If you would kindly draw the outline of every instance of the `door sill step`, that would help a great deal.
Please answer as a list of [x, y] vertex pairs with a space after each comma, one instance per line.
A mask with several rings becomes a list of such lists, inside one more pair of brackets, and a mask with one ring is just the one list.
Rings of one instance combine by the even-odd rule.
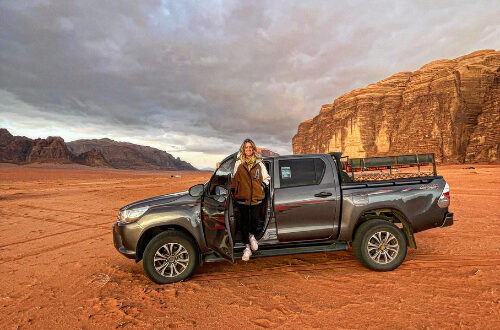
[[[345, 242], [338, 242], [334, 243], [331, 243], [327, 245], [322, 245], [300, 246], [292, 247], [270, 248], [260, 249], [257, 251], [252, 251], [252, 258], [278, 256], [298, 254], [315, 253], [341, 251], [348, 249], [348, 244]], [[204, 259], [205, 262], [214, 262], [224, 261], [228, 260], [219, 256], [214, 253], [205, 256]], [[234, 259], [238, 259], [242, 257], [244, 251], [239, 251], [234, 253]]]

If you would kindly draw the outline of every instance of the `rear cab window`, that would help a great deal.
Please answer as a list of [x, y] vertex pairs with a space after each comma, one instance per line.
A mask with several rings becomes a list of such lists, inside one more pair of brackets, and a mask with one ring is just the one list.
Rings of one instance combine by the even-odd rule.
[[295, 159], [279, 160], [279, 172], [280, 188], [294, 187], [298, 186], [315, 185], [320, 184], [324, 175], [326, 166], [323, 160], [319, 158], [301, 158], [299, 159]]

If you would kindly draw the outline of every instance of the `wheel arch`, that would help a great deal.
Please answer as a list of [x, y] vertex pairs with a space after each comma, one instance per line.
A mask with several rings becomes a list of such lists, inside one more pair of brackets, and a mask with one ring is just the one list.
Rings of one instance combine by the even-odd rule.
[[406, 237], [408, 242], [408, 246], [415, 249], [417, 248], [416, 242], [411, 224], [405, 215], [400, 211], [394, 208], [373, 208], [375, 209], [366, 210], [360, 215], [357, 221], [353, 230], [353, 239], [356, 234], [357, 230], [361, 224], [374, 219], [382, 220], [387, 221], [393, 223], [401, 223], [403, 231]]
[[136, 250], [136, 263], [143, 259], [143, 254], [145, 249], [148, 244], [154, 237], [163, 232], [168, 231], [178, 231], [183, 233], [190, 237], [200, 253], [200, 247], [196, 239], [191, 232], [182, 226], [174, 224], [169, 224], [167, 225], [160, 225], [151, 227], [145, 230], [141, 235], [137, 243]]

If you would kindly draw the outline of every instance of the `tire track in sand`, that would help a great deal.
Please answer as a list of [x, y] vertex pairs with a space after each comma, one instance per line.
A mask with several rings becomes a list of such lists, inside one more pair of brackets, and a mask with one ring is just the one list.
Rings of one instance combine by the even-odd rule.
[[[37, 237], [20, 241], [0, 245], [0, 248], [8, 247], [13, 245], [17, 245], [25, 243], [29, 243], [34, 241], [52, 237], [55, 236], [64, 234], [69, 233], [71, 233], [84, 230], [94, 229], [98, 229], [105, 230], [105, 228], [98, 227], [94, 228], [90, 228], [85, 227], [81, 228], [75, 229], [65, 231]], [[110, 228], [106, 228], [107, 231]]]
[[22, 216], [11, 214], [6, 214], [8, 215], [16, 217], [30, 218], [33, 219], [43, 221], [54, 223], [62, 224], [71, 225], [79, 227], [88, 228], [101, 229], [105, 229], [109, 230], [110, 229], [109, 225], [113, 224], [115, 222], [107, 222], [99, 223], [91, 225], [72, 222], [73, 221], [68, 221], [58, 220], [40, 217], [35, 216], [31, 215], [22, 215]]
[[4, 264], [13, 261], [29, 257], [41, 255], [63, 248], [70, 246], [73, 246], [83, 242], [96, 239], [102, 237], [106, 235], [110, 235], [112, 233], [104, 233], [98, 235], [83, 239], [75, 241], [59, 244], [46, 249], [41, 250], [23, 254], [17, 256], [0, 259], [0, 264]]
[[105, 213], [90, 212], [74, 211], [68, 210], [54, 209], [36, 206], [30, 205], [21, 204], [17, 204], [17, 206], [21, 207], [25, 207], [31, 209], [36, 209], [45, 211], [49, 211], [60, 212], [76, 214], [91, 215], [98, 216], [115, 217], [117, 216], [117, 212], [112, 215]]

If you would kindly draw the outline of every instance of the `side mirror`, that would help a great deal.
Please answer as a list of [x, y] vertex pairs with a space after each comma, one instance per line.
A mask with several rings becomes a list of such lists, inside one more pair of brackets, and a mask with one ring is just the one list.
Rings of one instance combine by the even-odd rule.
[[198, 197], [202, 195], [204, 190], [204, 185], [202, 184], [198, 184], [189, 188], [189, 195], [193, 197]]

